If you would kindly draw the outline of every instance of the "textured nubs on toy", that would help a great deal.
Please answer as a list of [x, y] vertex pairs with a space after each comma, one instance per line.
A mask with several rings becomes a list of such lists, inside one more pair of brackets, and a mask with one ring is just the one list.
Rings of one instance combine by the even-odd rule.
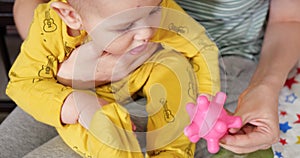
[[193, 103], [189, 103], [186, 105], [186, 109], [189, 115], [191, 120], [189, 125], [184, 129], [184, 134], [189, 138], [191, 142], [196, 143], [201, 137], [207, 141], [207, 148], [210, 153], [217, 153], [219, 150], [219, 141], [224, 135], [228, 133], [228, 129], [233, 128], [240, 128], [242, 125], [242, 121], [240, 117], [236, 116], [231, 116], [227, 114], [226, 110], [224, 110], [223, 106], [226, 100], [226, 94], [222, 92], [218, 92], [211, 102], [204, 96], [198, 96], [196, 105]]

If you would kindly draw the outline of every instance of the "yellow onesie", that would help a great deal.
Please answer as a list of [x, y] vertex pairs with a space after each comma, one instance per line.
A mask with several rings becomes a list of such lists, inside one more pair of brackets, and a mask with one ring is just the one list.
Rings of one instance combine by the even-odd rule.
[[[79, 124], [71, 125], [62, 125], [60, 119], [60, 111], [65, 98], [76, 89], [59, 84], [56, 79], [58, 64], [64, 61], [76, 46], [80, 45], [87, 35], [83, 30], [81, 36], [73, 37], [68, 36], [65, 25], [54, 11], [50, 9], [49, 4], [43, 4], [36, 9], [34, 19], [28, 37], [22, 45], [20, 54], [13, 65], [9, 74], [10, 78], [6, 93], [24, 110], [37, 120], [55, 127], [65, 142], [75, 151], [83, 157], [144, 157], [132, 131], [130, 117], [126, 109], [122, 105], [144, 96], [147, 100], [146, 110], [148, 115], [146, 156], [153, 157], [193, 157], [194, 145], [183, 134], [183, 128], [189, 123], [189, 118], [185, 110], [185, 104], [194, 100], [199, 92], [213, 94], [219, 90], [218, 51], [214, 43], [206, 36], [204, 28], [198, 25], [184, 25], [183, 28], [187, 27], [186, 33], [176, 29], [181, 24], [185, 24], [187, 21], [179, 21], [175, 19], [165, 18], [161, 28], [154, 37], [153, 41], [162, 43], [166, 49], [157, 52], [143, 65], [123, 80], [107, 85], [96, 88], [97, 95], [104, 98], [110, 102], [98, 111], [93, 118], [88, 131]], [[186, 15], [174, 1], [164, 0], [160, 6], [178, 10], [182, 15]], [[177, 53], [167, 48], [172, 48], [181, 53]], [[194, 33], [196, 27], [200, 33]], [[171, 14], [167, 11], [164, 15]], [[193, 75], [196, 74], [197, 81]]]

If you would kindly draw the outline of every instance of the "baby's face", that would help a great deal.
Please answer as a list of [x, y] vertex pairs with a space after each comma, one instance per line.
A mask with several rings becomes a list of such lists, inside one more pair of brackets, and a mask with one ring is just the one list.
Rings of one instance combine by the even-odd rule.
[[158, 45], [153, 43], [148, 42], [153, 35], [155, 30], [160, 24], [161, 11], [159, 5], [162, 0], [98, 0], [102, 1], [97, 8], [99, 14], [87, 16], [86, 20], [83, 20], [83, 25], [85, 29], [91, 37], [97, 48], [111, 54], [121, 55], [127, 53], [131, 54], [137, 57], [142, 55], [146, 53], [152, 53], [155, 51], [152, 49]]
[[127, 10], [144, 7], [154, 6], [158, 6], [161, 2], [163, 0], [91, 0], [93, 1], [89, 2], [90, 4], [83, 8], [84, 12], [82, 16], [83, 16], [83, 24], [86, 30], [88, 31], [94, 28], [101, 20], [105, 19], [125, 11]]

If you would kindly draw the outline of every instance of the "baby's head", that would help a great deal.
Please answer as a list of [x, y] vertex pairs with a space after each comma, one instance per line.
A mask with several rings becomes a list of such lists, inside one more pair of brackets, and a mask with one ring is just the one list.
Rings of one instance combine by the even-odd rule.
[[56, 11], [67, 26], [73, 30], [84, 30], [91, 34], [95, 30], [97, 30], [97, 37], [102, 36], [101, 39], [105, 38], [108, 36], [116, 38], [113, 43], [109, 43], [112, 41], [104, 41], [110, 45], [104, 49], [107, 52], [116, 54], [128, 51], [147, 42], [152, 37], [154, 32], [152, 27], [146, 27], [152, 25], [153, 21], [157, 21], [157, 14], [161, 0], [68, 0], [68, 3], [60, 2], [52, 2], [51, 7]]
[[[144, 7], [154, 6], [158, 6], [162, 0], [67, 0], [67, 3], [62, 2], [58, 1], [56, 2], [52, 2], [51, 6], [60, 16], [63, 20], [70, 28], [75, 29], [83, 29], [88, 31], [92, 29], [102, 20], [127, 10]], [[130, 19], [134, 20], [135, 17], [130, 17]]]

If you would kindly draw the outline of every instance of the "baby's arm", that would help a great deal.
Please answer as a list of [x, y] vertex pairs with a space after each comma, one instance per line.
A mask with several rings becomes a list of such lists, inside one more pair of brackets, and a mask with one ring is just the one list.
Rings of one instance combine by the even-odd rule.
[[33, 23], [31, 25], [28, 37], [23, 43], [20, 52], [9, 73], [10, 80], [7, 87], [6, 92], [9, 97], [20, 107], [25, 111], [31, 115], [37, 120], [44, 123], [57, 127], [61, 126], [60, 117], [61, 106], [66, 97], [72, 92], [72, 88], [58, 84], [54, 77], [57, 69], [57, 56], [51, 53], [46, 47], [51, 45], [49, 40], [47, 44], [42, 43], [46, 40], [41, 35], [44, 22], [39, 19], [44, 19], [43, 16], [45, 15], [42, 9], [42, 4], [35, 11]]
[[[162, 27], [166, 29], [159, 29], [156, 34], [153, 38], [153, 41], [162, 43], [164, 46], [168, 46], [181, 53], [185, 55], [190, 61], [193, 66], [195, 72], [197, 77], [199, 89], [199, 93], [206, 93], [214, 96], [216, 92], [220, 91], [220, 78], [219, 74], [218, 53], [218, 49], [216, 45], [208, 36], [206, 31], [204, 27], [202, 26], [185, 12], [178, 4], [173, 1], [163, 1], [161, 5], [165, 8], [165, 10], [169, 14], [164, 14], [163, 18]], [[179, 31], [175, 28], [181, 28], [184, 30]], [[174, 29], [170, 29], [170, 24], [174, 27]]]
[[[59, 62], [63, 59], [65, 53], [63, 49], [57, 49], [63, 42], [61, 38], [53, 40], [53, 37], [59, 36], [60, 34], [59, 30], [60, 22], [53, 12], [49, 12], [49, 8], [48, 4], [41, 4], [35, 11], [34, 21], [33, 22], [30, 29], [28, 38], [23, 42], [20, 52], [11, 69], [9, 74], [10, 80], [6, 90], [7, 95], [13, 99], [16, 103], [20, 107], [39, 121], [53, 126], [58, 127], [62, 125], [61, 120], [61, 115], [62, 105], [69, 105], [71, 99], [68, 97], [72, 96], [75, 90], [68, 86], [66, 86], [57, 82], [56, 77]], [[49, 13], [55, 22], [56, 30], [52, 32], [42, 33], [45, 25], [44, 19], [45, 13]], [[79, 116], [74, 114], [74, 118], [69, 118], [71, 119], [64, 122], [74, 123], [75, 118]], [[71, 112], [76, 113], [75, 108]], [[73, 45], [69, 47], [73, 47]]]

